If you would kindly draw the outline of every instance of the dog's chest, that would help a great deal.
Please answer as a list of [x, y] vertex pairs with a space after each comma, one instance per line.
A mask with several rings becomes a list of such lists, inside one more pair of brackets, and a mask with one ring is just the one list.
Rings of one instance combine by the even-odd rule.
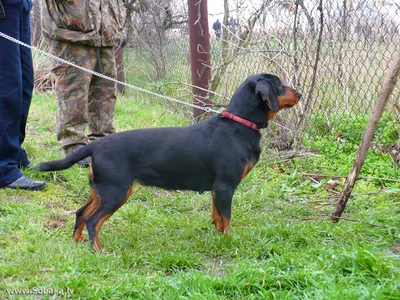
[[243, 171], [241, 176], [241, 180], [243, 180], [256, 164], [258, 162], [258, 158], [254, 157], [253, 157], [247, 162], [246, 162], [243, 168]]
[[257, 163], [259, 159], [261, 151], [259, 145], [260, 144], [254, 144], [252, 148], [249, 157], [247, 157], [246, 161], [243, 167], [243, 171], [241, 176], [241, 180], [243, 180], [252, 169]]

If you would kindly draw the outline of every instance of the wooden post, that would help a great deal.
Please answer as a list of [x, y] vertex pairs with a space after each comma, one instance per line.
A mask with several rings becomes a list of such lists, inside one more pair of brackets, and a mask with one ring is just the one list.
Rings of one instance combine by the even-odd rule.
[[367, 155], [372, 139], [389, 97], [393, 90], [399, 76], [400, 70], [400, 52], [397, 52], [394, 57], [390, 68], [385, 76], [382, 88], [379, 95], [378, 100], [372, 112], [371, 117], [363, 134], [362, 139], [354, 160], [353, 167], [347, 178], [344, 188], [337, 203], [335, 211], [332, 213], [331, 218], [333, 222], [338, 222], [340, 217], [344, 210], [356, 181], [360, 173], [362, 167]]
[[[194, 96], [193, 103], [205, 107], [210, 106], [209, 94], [207, 92], [211, 78], [210, 42], [210, 37], [208, 23], [208, 19], [207, 0], [203, 0], [199, 1], [195, 0], [188, 0], [188, 19], [190, 43], [191, 69], [193, 89], [192, 90]], [[205, 114], [204, 111], [195, 108], [193, 112], [194, 114], [194, 119], [197, 121]], [[198, 89], [197, 87], [200, 87], [204, 89]]]

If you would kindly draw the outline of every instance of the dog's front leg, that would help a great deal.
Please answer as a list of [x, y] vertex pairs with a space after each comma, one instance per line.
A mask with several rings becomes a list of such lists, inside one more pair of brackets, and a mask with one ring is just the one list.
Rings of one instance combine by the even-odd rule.
[[213, 186], [212, 193], [213, 204], [212, 207], [212, 222], [217, 230], [226, 234], [228, 234], [230, 229], [231, 209], [232, 199], [234, 191], [231, 185], [227, 184], [223, 182], [216, 181]]

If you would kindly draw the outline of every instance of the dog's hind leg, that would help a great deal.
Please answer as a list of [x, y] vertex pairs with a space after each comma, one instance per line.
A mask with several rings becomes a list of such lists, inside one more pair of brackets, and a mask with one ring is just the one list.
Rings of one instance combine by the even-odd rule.
[[76, 219], [75, 226], [73, 234], [73, 238], [78, 242], [86, 242], [87, 240], [82, 234], [83, 229], [86, 223], [86, 219], [92, 214], [97, 207], [98, 205], [98, 198], [94, 189], [92, 188], [90, 192], [90, 195], [88, 200], [85, 205], [76, 211]]
[[131, 193], [133, 184], [122, 189], [120, 186], [117, 187], [109, 185], [103, 185], [97, 187], [98, 204], [95, 210], [86, 220], [86, 225], [88, 232], [90, 241], [91, 241], [94, 250], [98, 252], [105, 252], [102, 248], [100, 244], [99, 237], [99, 232], [101, 227], [106, 220], [116, 211], [123, 205], [127, 202]]
[[216, 181], [214, 184], [212, 191], [213, 204], [212, 209], [212, 222], [217, 230], [221, 232], [228, 233], [230, 229], [231, 208], [232, 200], [233, 195], [234, 191], [231, 185]]
[[76, 218], [75, 227], [73, 233], [73, 238], [78, 242], [86, 242], [87, 240], [82, 234], [83, 229], [86, 223], [87, 217], [91, 215], [98, 206], [98, 198], [95, 191], [92, 186], [94, 178], [92, 166], [90, 163], [89, 168], [89, 183], [91, 187], [89, 198], [85, 205], [76, 211]]

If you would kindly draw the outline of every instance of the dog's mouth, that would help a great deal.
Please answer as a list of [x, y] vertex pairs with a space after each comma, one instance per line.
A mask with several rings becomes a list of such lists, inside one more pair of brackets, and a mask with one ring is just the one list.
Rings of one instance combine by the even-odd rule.
[[291, 88], [285, 87], [284, 89], [284, 93], [280, 96], [278, 96], [279, 108], [280, 109], [291, 108], [296, 105], [299, 101], [301, 96], [301, 93]]
[[[278, 89], [282, 91], [282, 93], [278, 98], [279, 106], [279, 110], [284, 109], [289, 109], [295, 106], [299, 101], [302, 95], [301, 92], [299, 92], [291, 88], [284, 86], [283, 86]], [[270, 110], [268, 112], [268, 120], [270, 120], [274, 118], [276, 114], [277, 113]]]

